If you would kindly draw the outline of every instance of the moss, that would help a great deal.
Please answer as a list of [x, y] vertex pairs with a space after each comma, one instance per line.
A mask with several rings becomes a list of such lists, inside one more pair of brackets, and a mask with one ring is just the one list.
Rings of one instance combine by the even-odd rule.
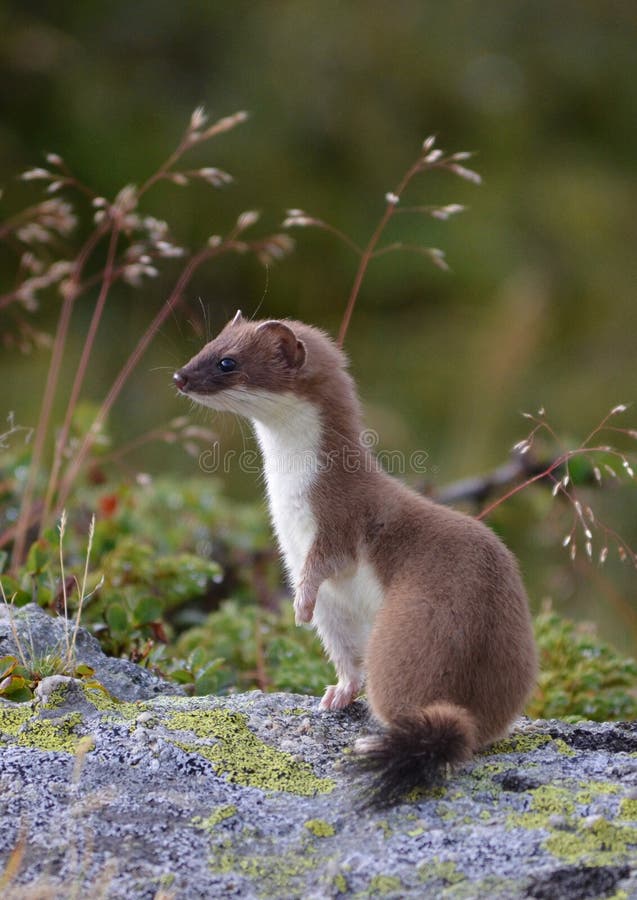
[[375, 824], [376, 829], [382, 831], [384, 839], [387, 840], [392, 836], [393, 830], [389, 824], [387, 820], [381, 819], [383, 820], [378, 820]]
[[280, 897], [303, 896], [308, 873], [325, 862], [318, 858], [292, 850], [280, 855], [273, 847], [271, 854], [244, 856], [225, 850], [208, 862], [212, 871], [222, 874], [236, 873], [252, 881], [260, 896], [267, 897]]
[[521, 884], [514, 880], [496, 876], [489, 876], [479, 881], [472, 881], [466, 880], [448, 886], [442, 895], [447, 900], [475, 900], [477, 898], [510, 897], [519, 897], [524, 896]]
[[345, 876], [341, 874], [337, 874], [333, 880], [333, 886], [337, 893], [342, 894], [347, 894], [349, 890], [349, 887]]
[[372, 878], [367, 889], [377, 895], [383, 895], [404, 890], [402, 882], [398, 877], [385, 875], [377, 875]]
[[226, 775], [232, 782], [265, 790], [285, 791], [302, 796], [312, 796], [333, 791], [335, 784], [330, 778], [318, 778], [307, 763], [296, 761], [290, 754], [277, 750], [261, 741], [248, 727], [244, 715], [220, 709], [209, 711], [175, 712], [169, 717], [168, 724], [170, 728], [193, 732], [199, 739], [215, 739], [214, 744], [180, 742], [172, 738], [175, 744], [188, 752], [195, 753], [209, 760], [217, 773]]
[[17, 735], [24, 724], [34, 715], [29, 705], [22, 704], [16, 704], [15, 708], [0, 706], [0, 731], [13, 736]]
[[558, 738], [553, 741], [554, 745], [559, 753], [567, 757], [572, 757], [576, 755], [575, 751], [562, 739]]
[[456, 863], [450, 860], [446, 861], [441, 861], [436, 855], [432, 860], [425, 863], [418, 867], [418, 872], [420, 880], [425, 883], [441, 882], [444, 885], [450, 885], [459, 883], [466, 880], [464, 874], [457, 869]]
[[543, 747], [552, 741], [551, 736], [544, 734], [515, 734], [503, 740], [498, 741], [492, 745], [485, 753], [485, 755], [505, 754], [514, 752], [519, 753], [528, 753]]
[[331, 837], [335, 835], [336, 832], [334, 827], [327, 822], [321, 819], [313, 819], [305, 822], [303, 826], [315, 836], [321, 838]]
[[436, 813], [439, 817], [441, 819], [446, 822], [450, 822], [457, 821], [459, 814], [458, 810], [453, 805], [445, 803], [441, 803], [436, 806]]
[[472, 776], [476, 776], [486, 775], [490, 776], [495, 774], [499, 774], [510, 769], [514, 768], [513, 763], [507, 762], [498, 762], [494, 763], [486, 763], [475, 767], [472, 773]]
[[99, 712], [111, 712], [124, 719], [131, 719], [138, 715], [144, 709], [145, 705], [143, 701], [131, 702], [121, 702], [108, 693], [103, 687], [96, 682], [92, 683], [86, 683], [82, 685], [85, 699], [95, 707]]
[[619, 786], [613, 783], [592, 781], [590, 782], [579, 782], [580, 790], [576, 793], [575, 798], [576, 802], [583, 804], [590, 804], [596, 796], [617, 794], [620, 790]]
[[66, 700], [69, 687], [69, 683], [62, 683], [49, 694], [45, 703], [41, 704], [41, 708], [51, 710], [62, 707]]
[[43, 719], [34, 714], [29, 706], [26, 705], [14, 708], [0, 708], [0, 731], [17, 738], [18, 745], [44, 750], [57, 751], [75, 754], [84, 739], [74, 733], [74, 728], [82, 722], [82, 715], [78, 712], [69, 713], [54, 719]]
[[601, 818], [593, 823], [579, 822], [575, 831], [554, 831], [544, 843], [544, 847], [555, 856], [572, 865], [602, 866], [615, 864], [630, 855], [634, 855], [637, 844], [637, 829], [622, 825], [616, 825]]
[[237, 812], [237, 806], [229, 804], [218, 806], [208, 817], [204, 818], [198, 816], [191, 819], [191, 824], [197, 828], [212, 832], [219, 823], [233, 817]]
[[625, 798], [620, 802], [619, 813], [619, 817], [621, 820], [632, 821], [637, 821], [637, 798]]
[[550, 785], [543, 785], [529, 792], [531, 796], [530, 811], [525, 813], [512, 813], [507, 820], [507, 826], [511, 827], [538, 828], [550, 828], [550, 818], [555, 815], [570, 816], [575, 812], [575, 805], [572, 791], [562, 787], [557, 787]]
[[446, 788], [442, 784], [427, 788], [414, 788], [407, 793], [404, 798], [405, 802], [411, 802], [416, 803], [423, 800], [436, 799], [442, 799], [446, 794]]
[[74, 733], [74, 728], [82, 722], [82, 715], [78, 712], [73, 712], [54, 720], [48, 719], [43, 720], [35, 718], [26, 723], [18, 736], [18, 744], [43, 750], [59, 751], [74, 754], [78, 751], [81, 738]]

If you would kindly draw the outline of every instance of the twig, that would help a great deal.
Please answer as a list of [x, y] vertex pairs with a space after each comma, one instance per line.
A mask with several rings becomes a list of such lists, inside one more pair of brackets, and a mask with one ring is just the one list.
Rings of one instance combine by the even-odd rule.
[[72, 460], [61, 483], [55, 510], [59, 509], [64, 505], [75, 480], [94, 442], [95, 438], [128, 378], [145, 352], [158, 330], [166, 319], [184, 300], [183, 292], [196, 271], [203, 263], [216, 256], [236, 250], [237, 246], [234, 241], [228, 240], [215, 246], [207, 246], [192, 257], [182, 272], [172, 292], [149, 325], [117, 376], [100, 407], [75, 456]]
[[11, 564], [12, 570], [16, 571], [24, 556], [28, 526], [31, 519], [34, 496], [44, 450], [53, 403], [63, 359], [73, 306], [77, 295], [75, 289], [80, 279], [81, 272], [103, 234], [104, 229], [100, 227], [91, 234], [77, 257], [70, 283], [65, 292], [55, 337], [40, 414], [35, 432], [32, 455], [16, 528]]
[[52, 504], [64, 453], [67, 443], [73, 417], [83, 382], [85, 377], [98, 328], [109, 291], [114, 279], [114, 270], [119, 234], [119, 226], [115, 222], [112, 228], [104, 271], [100, 291], [96, 302], [86, 338], [71, 390], [61, 431], [55, 446], [53, 462], [45, 496], [41, 525], [41, 529], [45, 526]]
[[[432, 498], [444, 505], [452, 505], [456, 503], [469, 502], [477, 506], [482, 504], [497, 491], [512, 485], [519, 484], [522, 479], [527, 483], [529, 478], [536, 480], [546, 476], [555, 469], [556, 460], [546, 461], [536, 460], [527, 454], [516, 454], [510, 461], [483, 475], [458, 480], [432, 493]], [[561, 464], [558, 459], [557, 465]], [[483, 512], [480, 517], [487, 513]]]

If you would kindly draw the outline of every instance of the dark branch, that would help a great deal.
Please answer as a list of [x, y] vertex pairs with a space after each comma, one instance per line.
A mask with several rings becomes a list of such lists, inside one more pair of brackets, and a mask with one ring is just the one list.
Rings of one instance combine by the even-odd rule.
[[[500, 491], [525, 481], [551, 469], [555, 460], [547, 459], [540, 460], [528, 454], [515, 454], [510, 461], [483, 475], [461, 479], [435, 490], [431, 485], [423, 486], [422, 491], [439, 503], [446, 505], [452, 505], [464, 503], [471, 503], [478, 509], [488, 500]], [[538, 483], [553, 488], [556, 479], [560, 478], [564, 473], [562, 465], [552, 469], [551, 477], [542, 478]]]

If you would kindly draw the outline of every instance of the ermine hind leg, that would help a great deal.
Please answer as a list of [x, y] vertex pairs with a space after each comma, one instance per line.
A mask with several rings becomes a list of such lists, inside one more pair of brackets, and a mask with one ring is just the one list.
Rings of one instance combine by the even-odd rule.
[[327, 688], [321, 701], [320, 708], [324, 710], [339, 710], [349, 705], [361, 690], [364, 681], [363, 658], [362, 648], [358, 646], [360, 636], [350, 617], [337, 606], [331, 604], [320, 597], [317, 603], [313, 621], [327, 653], [336, 670], [338, 680], [336, 685], [332, 685]]

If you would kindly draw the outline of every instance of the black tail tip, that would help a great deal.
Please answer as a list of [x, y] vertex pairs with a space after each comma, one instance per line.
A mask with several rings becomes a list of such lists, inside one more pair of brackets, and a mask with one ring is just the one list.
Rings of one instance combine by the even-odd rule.
[[387, 807], [406, 800], [414, 792], [430, 791], [444, 781], [449, 768], [468, 760], [476, 749], [475, 726], [472, 715], [465, 708], [440, 703], [411, 714], [396, 717], [384, 733], [357, 741], [355, 759], [361, 782], [361, 805], [369, 807]]

